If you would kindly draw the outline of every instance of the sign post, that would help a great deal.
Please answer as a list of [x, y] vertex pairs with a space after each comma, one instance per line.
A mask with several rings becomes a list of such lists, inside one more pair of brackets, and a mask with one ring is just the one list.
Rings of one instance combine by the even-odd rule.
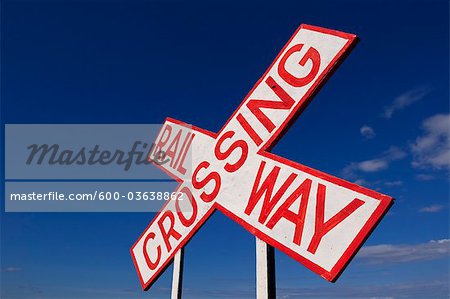
[[257, 237], [258, 298], [270, 298], [273, 277], [269, 266], [272, 260], [269, 248], [276, 247], [327, 280], [335, 281], [392, 203], [392, 198], [303, 165], [272, 154], [270, 150], [290, 125], [308, 105], [314, 95], [356, 42], [356, 35], [302, 24], [294, 34], [265, 73], [248, 94], [238, 108], [218, 133], [213, 133], [170, 118], [166, 120], [156, 140], [154, 150], [150, 155], [155, 162], [159, 159], [169, 161], [157, 166], [181, 183], [176, 191], [181, 195], [174, 200], [169, 200], [131, 248], [131, 253], [143, 288], [147, 290], [163, 270], [216, 209], [234, 220]]
[[274, 248], [256, 237], [256, 297], [259, 299], [276, 299], [276, 291], [275, 268], [275, 263]]
[[174, 259], [173, 260], [173, 275], [172, 280], [171, 299], [181, 299], [182, 293], [182, 282], [183, 276], [184, 254], [184, 248], [181, 248], [175, 255]]

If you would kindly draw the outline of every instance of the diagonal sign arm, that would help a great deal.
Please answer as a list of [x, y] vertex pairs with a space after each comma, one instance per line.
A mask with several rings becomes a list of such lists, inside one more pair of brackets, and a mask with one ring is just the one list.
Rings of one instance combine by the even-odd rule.
[[180, 182], [178, 190], [185, 200], [169, 201], [130, 249], [144, 289], [148, 288], [171, 261], [174, 255], [192, 236], [216, 208], [235, 220], [259, 238], [285, 252], [304, 265], [328, 280], [335, 280], [392, 202], [392, 198], [339, 179], [321, 172], [272, 154], [268, 151], [298, 114], [303, 111], [320, 85], [354, 44], [356, 40], [356, 35], [305, 25], [301, 25], [260, 80], [256, 84], [218, 134], [197, 128], [172, 119], [167, 119], [158, 137], [153, 155], [158, 156], [159, 151], [167, 154], [169, 162], [159, 166]]

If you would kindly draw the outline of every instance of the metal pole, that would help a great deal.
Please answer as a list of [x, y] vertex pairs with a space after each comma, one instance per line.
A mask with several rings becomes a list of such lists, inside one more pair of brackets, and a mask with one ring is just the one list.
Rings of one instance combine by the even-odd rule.
[[276, 299], [275, 266], [274, 248], [263, 241], [256, 237], [256, 299]]
[[181, 299], [182, 291], [182, 280], [183, 274], [184, 252], [184, 247], [183, 247], [175, 254], [173, 262], [173, 275], [172, 282], [171, 299]]

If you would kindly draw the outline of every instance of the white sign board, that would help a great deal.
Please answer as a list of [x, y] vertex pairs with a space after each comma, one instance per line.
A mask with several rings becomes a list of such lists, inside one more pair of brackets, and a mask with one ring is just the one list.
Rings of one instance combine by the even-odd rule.
[[157, 139], [152, 155], [170, 161], [158, 166], [180, 182], [179, 190], [182, 200], [169, 200], [130, 250], [143, 287], [147, 289], [168, 265], [178, 250], [185, 245], [216, 208], [240, 224], [257, 237], [290, 256], [329, 281], [335, 280], [392, 203], [392, 198], [272, 154], [268, 152], [299, 113], [303, 111], [327, 76], [352, 47], [356, 40], [354, 35], [307, 25], [301, 25], [266, 72], [253, 88], [219, 133], [212, 133], [172, 119], [167, 119]]

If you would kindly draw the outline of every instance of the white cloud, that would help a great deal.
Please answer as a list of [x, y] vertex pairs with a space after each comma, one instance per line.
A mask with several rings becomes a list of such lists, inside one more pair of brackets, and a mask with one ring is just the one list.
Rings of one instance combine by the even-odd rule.
[[433, 175], [425, 174], [418, 174], [417, 176], [416, 174], [416, 179], [420, 181], [429, 181], [434, 179], [435, 177]]
[[388, 150], [383, 153], [383, 158], [389, 161], [393, 161], [402, 159], [406, 157], [406, 153], [398, 147], [394, 146], [391, 146]]
[[370, 127], [366, 125], [365, 125], [361, 127], [360, 130], [361, 135], [366, 139], [371, 139], [375, 137], [376, 135], [375, 131]]
[[384, 182], [384, 185], [388, 187], [395, 187], [402, 186], [403, 184], [403, 182], [398, 180], [396, 181], [390, 181]]
[[332, 284], [316, 286], [292, 287], [277, 287], [277, 298], [283, 299], [306, 298], [321, 298], [346, 299], [350, 298], [357, 299], [382, 299], [405, 298], [448, 298], [449, 285], [449, 281], [444, 279], [440, 280], [432, 280], [424, 277], [419, 281], [397, 282], [379, 283], [375, 280], [370, 283], [362, 283], [359, 281], [355, 284], [348, 283], [340, 284]]
[[435, 213], [440, 211], [444, 209], [444, 205], [434, 204], [429, 206], [424, 207], [419, 210], [420, 212], [429, 213]]
[[17, 267], [8, 267], [4, 269], [4, 272], [17, 272], [22, 270], [21, 268]]
[[354, 182], [355, 184], [365, 186], [370, 186], [370, 183], [363, 179], [356, 179]]
[[372, 159], [374, 160], [369, 160], [363, 161], [357, 164], [357, 168], [362, 171], [365, 172], [375, 172], [389, 168], [388, 167], [388, 161], [384, 159]]
[[418, 168], [446, 169], [450, 169], [450, 114], [437, 114], [425, 120], [422, 124], [423, 134], [417, 138], [411, 146], [411, 150], [414, 157], [412, 165]]
[[371, 246], [364, 246], [357, 255], [357, 257], [371, 264], [399, 263], [403, 263], [419, 261], [432, 260], [443, 258], [448, 258], [450, 251], [450, 239], [444, 239], [436, 241], [433, 240], [426, 243], [414, 244], [408, 244], [396, 245], [386, 244]]
[[390, 162], [402, 159], [406, 157], [406, 153], [398, 147], [392, 146], [388, 150], [384, 152], [377, 158], [363, 161], [359, 162], [353, 162], [346, 166], [343, 170], [343, 175], [349, 179], [355, 179], [358, 172], [363, 172], [367, 173], [380, 171], [388, 168]]
[[415, 89], [408, 91], [395, 98], [393, 102], [388, 106], [385, 107], [382, 116], [385, 118], [391, 118], [395, 112], [401, 110], [422, 99], [430, 93], [431, 89], [427, 87], [420, 87]]
[[[421, 277], [419, 281], [415, 280], [400, 281], [394, 279], [385, 283], [380, 278], [384, 273], [377, 272], [378, 277], [367, 282], [360, 279], [352, 282], [339, 283], [333, 284], [325, 282], [319, 284], [315, 283], [300, 284], [298, 281], [305, 277], [292, 275], [287, 278], [282, 280], [277, 286], [276, 291], [276, 298], [283, 299], [314, 298], [317, 299], [327, 299], [331, 298], [336, 299], [368, 299], [419, 298], [448, 298], [449, 281], [444, 278], [438, 280], [425, 276]], [[254, 280], [247, 280], [243, 281], [242, 277], [231, 280], [227, 280], [225, 286], [213, 289], [202, 287], [191, 287], [183, 289], [183, 293], [186, 297], [199, 299], [222, 298], [226, 298], [255, 299]], [[170, 296], [170, 288], [154, 287], [150, 290], [153, 296], [158, 295], [157, 298], [165, 298]], [[133, 294], [138, 294], [133, 297], [145, 298], [137, 289]]]

